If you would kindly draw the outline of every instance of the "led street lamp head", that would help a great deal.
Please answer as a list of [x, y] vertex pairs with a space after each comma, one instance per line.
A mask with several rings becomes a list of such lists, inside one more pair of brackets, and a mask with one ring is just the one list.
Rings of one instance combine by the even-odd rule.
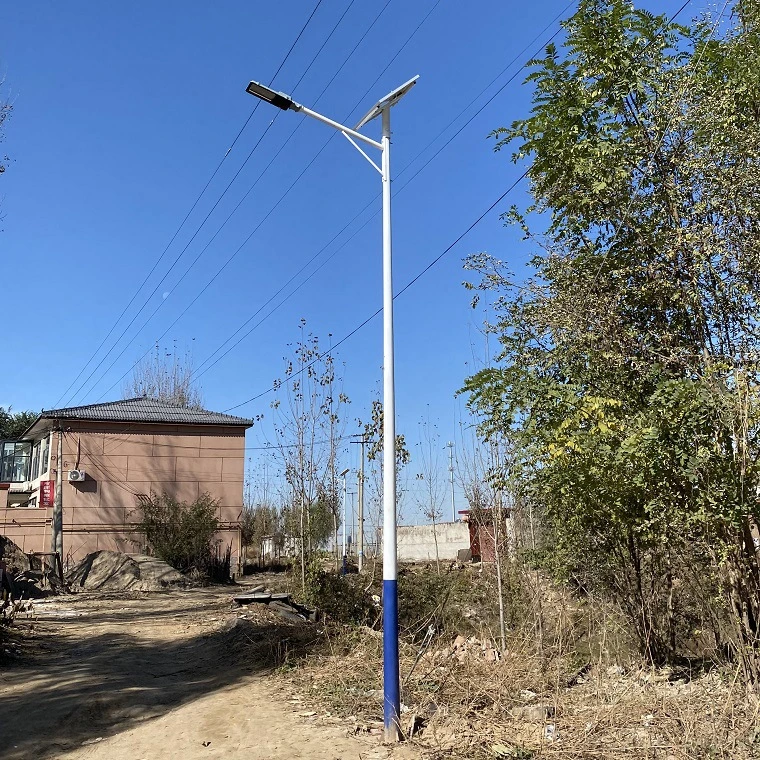
[[297, 111], [301, 110], [301, 105], [297, 103], [286, 94], [276, 91], [258, 82], [251, 81], [246, 89], [248, 93], [283, 110], [292, 110]]

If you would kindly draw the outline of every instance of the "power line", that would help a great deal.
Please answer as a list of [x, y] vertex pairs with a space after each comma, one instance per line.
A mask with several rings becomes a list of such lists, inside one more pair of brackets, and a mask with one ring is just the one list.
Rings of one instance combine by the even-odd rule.
[[[233, 140], [180, 224], [144, 279], [118, 317], [107, 334], [87, 361], [69, 386], [60, 397], [54, 406], [58, 406], [62, 399], [66, 397], [70, 390], [74, 386], [98, 353], [108, 340], [124, 316], [165, 256], [174, 241], [219, 171], [260, 105], [260, 100], [254, 106]], [[280, 63], [272, 78], [272, 82], [280, 72], [315, 15], [323, 0], [319, 0]]]
[[[114, 350], [188, 249], [255, 152], [279, 116], [278, 112], [256, 142], [244, 161], [183, 248], [175, 258], [171, 265], [105, 355], [83, 383], [79, 387], [72, 396], [72, 400], [87, 384], [103, 363]], [[212, 243], [256, 186], [281, 150], [280, 149], [239, 201], [209, 240], [188, 266], [173, 287], [177, 288], [193, 267]], [[298, 87], [311, 69], [356, 0], [351, 0], [328, 35], [312, 58], [294, 87]], [[122, 356], [144, 328], [153, 318], [163, 305], [163, 298], [128, 342], [92, 387], [94, 388]], [[137, 365], [147, 354], [146, 353], [133, 366]]]
[[[315, 254], [271, 297], [207, 358], [200, 365], [196, 375], [196, 379], [207, 372], [226, 356], [301, 288], [363, 229], [380, 212], [376, 212], [359, 227], [328, 257], [305, 279], [249, 330], [203, 370], [203, 366], [212, 358], [289, 285], [302, 273], [355, 221], [378, 199], [374, 198], [345, 225], [336, 235]], [[515, 57], [504, 70], [485, 88], [424, 148], [399, 172], [399, 177], [474, 103], [524, 54], [526, 50], [574, 4], [573, 0]], [[393, 195], [400, 193], [494, 100], [519, 74], [528, 65], [528, 61], [516, 72], [451, 136]], [[548, 41], [542, 44], [542, 48], [556, 37], [560, 30], [557, 30]]]
[[[108, 357], [114, 350], [181, 259], [232, 186], [247, 164], [279, 116], [279, 111], [269, 123], [251, 149], [243, 162], [205, 216], [189, 240], [173, 261], [161, 279], [156, 285], [113, 344], [87, 378], [71, 396], [70, 401], [82, 390]], [[254, 187], [251, 187], [232, 212], [217, 230], [214, 235], [185, 271], [175, 287], [179, 284], [233, 215]], [[355, 0], [351, 0], [348, 6], [334, 26], [330, 33], [310, 62], [301, 76], [297, 84], [302, 81], [336, 30]], [[162, 299], [147, 321], [139, 329], [137, 334], [132, 338], [106, 371], [122, 356], [124, 352], [147, 323], [163, 305]], [[275, 75], [280, 71], [282, 64]]]
[[[503, 193], [462, 233], [446, 248], [426, 265], [418, 274], [393, 296], [394, 301], [411, 287], [428, 271], [434, 266], [498, 205], [514, 190], [521, 181], [527, 177], [529, 169], [526, 169], [518, 179]], [[319, 357], [298, 370], [297, 375], [305, 371], [317, 361], [330, 354], [343, 343], [349, 339], [376, 317], [382, 313], [382, 307], [372, 314]], [[246, 405], [274, 391], [274, 386], [238, 404], [231, 406], [223, 411], [227, 412]], [[688, 5], [687, 0], [670, 19], [671, 23]], [[726, 7], [729, 0], [726, 0], [723, 10], [720, 15], [719, 22]]]
[[[82, 390], [108, 357], [116, 348], [121, 340], [131, 327], [188, 249], [228, 191], [247, 164], [279, 116], [279, 111], [270, 122], [249, 153], [243, 163], [229, 182], [222, 193], [196, 229], [193, 235], [173, 261], [171, 265], [113, 344], [87, 378], [72, 396], [71, 400]], [[281, 151], [282, 147], [267, 165], [205, 245], [186, 268], [172, 288], [177, 288], [211, 244], [234, 215], [261, 179], [266, 171], [272, 164]], [[351, 0], [348, 5], [320, 47], [314, 55], [294, 87], [298, 87], [306, 76], [356, 0]], [[138, 329], [132, 338], [126, 344], [100, 377], [92, 386], [94, 388], [122, 356], [144, 328], [153, 318], [163, 305], [163, 299], [158, 302], [156, 307]], [[278, 202], [257, 226], [254, 231], [258, 229], [279, 204]], [[146, 353], [133, 366], [137, 365], [147, 354]], [[227, 263], [239, 252], [239, 248]]]
[[[162, 340], [166, 335], [192, 307], [240, 252], [296, 185], [301, 178], [317, 160], [334, 136], [331, 136], [325, 143], [250, 233], [222, 265], [194, 298], [166, 329], [158, 339]], [[360, 105], [362, 101], [409, 43], [442, 0], [436, 0], [433, 6], [367, 89], [351, 110], [348, 116]], [[392, 1], [388, 0], [362, 36], [345, 58], [341, 65], [316, 98], [315, 105], [320, 100], [332, 83], [348, 62]], [[285, 142], [277, 151], [254, 183], [249, 189], [222, 225], [226, 224], [290, 141], [303, 122], [299, 122]], [[106, 369], [92, 387], [93, 388], [103, 379], [161, 307], [162, 300], [138, 329], [133, 337]], [[175, 289], [220, 232], [220, 227], [174, 285]], [[123, 375], [99, 397], [102, 398], [124, 379], [147, 355], [151, 349], [147, 350]], [[300, 269], [264, 306], [265, 306], [285, 288], [304, 269]], [[303, 75], [297, 85], [302, 81]]]
[[[460, 234], [457, 238], [429, 263], [408, 283], [393, 296], [394, 301], [417, 281], [450, 251], [501, 202], [507, 197], [527, 175], [527, 169], [520, 177], [511, 184], [507, 190], [503, 193]], [[382, 306], [363, 321], [330, 348], [314, 360], [292, 374], [295, 376], [301, 374], [316, 363], [331, 353], [349, 339], [376, 317], [382, 313]], [[224, 414], [245, 405], [274, 391], [274, 386], [240, 403], [225, 409]]]

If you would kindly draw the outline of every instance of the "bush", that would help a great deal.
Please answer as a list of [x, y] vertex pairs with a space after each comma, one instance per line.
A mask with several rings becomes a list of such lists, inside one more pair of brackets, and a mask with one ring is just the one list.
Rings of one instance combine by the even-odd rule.
[[366, 578], [359, 575], [338, 575], [333, 572], [326, 571], [320, 567], [318, 562], [312, 562], [307, 568], [305, 600], [307, 604], [314, 606], [325, 612], [334, 619], [342, 623], [375, 626], [380, 618], [380, 610], [374, 603], [369, 592], [365, 590]]
[[181, 572], [196, 570], [207, 575], [217, 555], [214, 537], [219, 528], [217, 513], [218, 502], [206, 492], [192, 503], [179, 501], [165, 493], [160, 495], [151, 492], [150, 496], [144, 495], [138, 497], [138, 510], [142, 518], [136, 528], [144, 534], [149, 549], [153, 555], [163, 560]]

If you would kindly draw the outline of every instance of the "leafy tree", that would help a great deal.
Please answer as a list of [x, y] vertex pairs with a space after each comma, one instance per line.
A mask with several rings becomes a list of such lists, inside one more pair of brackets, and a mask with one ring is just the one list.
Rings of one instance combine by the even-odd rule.
[[525, 493], [542, 507], [552, 530], [552, 561], [586, 583], [598, 583], [616, 595], [638, 635], [643, 654], [657, 663], [670, 659], [693, 632], [695, 620], [713, 630], [718, 644], [727, 635], [751, 683], [760, 684], [758, 641], [760, 614], [757, 557], [748, 536], [757, 535], [757, 462], [760, 409], [758, 326], [760, 322], [760, 76], [757, 69], [760, 11], [757, 1], [736, 3], [733, 27], [718, 37], [719, 17], [685, 28], [619, 0], [582, 0], [577, 13], [567, 22], [564, 50], [549, 45], [544, 58], [533, 62], [534, 105], [530, 116], [494, 133], [498, 150], [517, 141], [514, 160], [530, 159], [529, 176], [534, 203], [523, 213], [514, 208], [507, 216], [539, 250], [532, 262], [535, 274], [519, 287], [500, 262], [482, 253], [469, 258], [468, 267], [482, 276], [472, 288], [498, 291], [497, 319], [491, 327], [503, 344], [499, 363], [466, 380], [470, 405], [484, 417], [483, 434], [508, 433], [518, 449], [514, 473]]
[[0, 407], [0, 439], [6, 438], [11, 439], [20, 437], [38, 417], [37, 413], [31, 411], [17, 412], [13, 412], [11, 407]]

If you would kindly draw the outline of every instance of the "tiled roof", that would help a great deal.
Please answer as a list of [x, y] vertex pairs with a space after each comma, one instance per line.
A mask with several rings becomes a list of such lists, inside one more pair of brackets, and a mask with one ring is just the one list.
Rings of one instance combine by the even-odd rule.
[[142, 397], [109, 402], [52, 410], [43, 410], [39, 418], [70, 419], [101, 421], [136, 422], [172, 424], [213, 425], [242, 425], [249, 427], [253, 424], [253, 420], [197, 408], [189, 408], [168, 402]]

